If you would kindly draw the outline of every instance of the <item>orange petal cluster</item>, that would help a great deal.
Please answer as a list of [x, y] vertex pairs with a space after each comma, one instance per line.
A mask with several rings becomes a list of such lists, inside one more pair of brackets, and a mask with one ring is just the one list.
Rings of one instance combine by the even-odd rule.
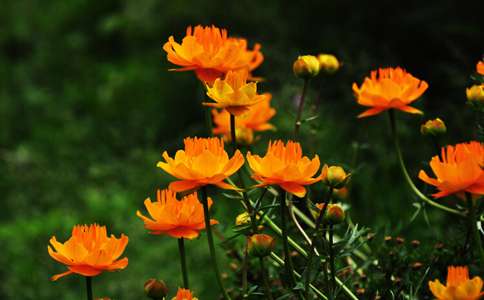
[[183, 289], [179, 287], [177, 294], [178, 295], [171, 300], [198, 300], [198, 298], [193, 297], [193, 292], [189, 292], [191, 291], [188, 289]]
[[213, 25], [204, 28], [200, 24], [194, 28], [192, 35], [192, 29], [190, 25], [187, 29], [186, 35], [181, 44], [175, 42], [173, 36], [169, 37], [169, 41], [162, 47], [167, 53], [167, 60], [184, 68], [173, 70], [180, 71], [194, 70], [199, 80], [213, 84], [216, 78], [220, 78], [222, 75], [230, 70], [237, 70], [241, 69], [252, 70], [256, 68], [263, 60], [263, 56], [259, 51], [260, 45], [256, 44], [253, 51], [247, 50], [247, 43], [245, 39], [236, 39], [227, 37], [227, 31], [224, 29], [221, 30]]
[[[241, 134], [237, 131], [237, 141], [239, 144], [250, 145], [253, 141], [253, 132], [258, 131], [275, 130], [274, 126], [268, 122], [276, 113], [275, 109], [270, 107], [270, 103], [272, 96], [270, 93], [263, 93], [264, 99], [254, 105], [250, 108], [251, 114], [244, 118], [235, 118], [235, 124], [236, 130], [239, 130]], [[230, 113], [224, 108], [220, 113], [215, 109], [212, 110], [213, 120], [217, 127], [213, 128], [213, 134], [223, 134], [225, 140], [229, 141], [231, 140], [230, 121]], [[249, 142], [247, 139], [239, 141], [239, 136], [243, 137], [247, 136], [251, 137]]]
[[128, 259], [124, 258], [116, 261], [122, 254], [128, 242], [128, 238], [123, 233], [120, 239], [116, 239], [113, 234], [109, 239], [106, 232], [106, 227], [95, 224], [89, 226], [83, 225], [74, 226], [71, 238], [63, 244], [58, 242], [54, 236], [50, 241], [56, 252], [48, 245], [48, 251], [51, 257], [60, 262], [67, 265], [70, 271], [53, 276], [50, 280], [55, 281], [59, 278], [73, 273], [77, 273], [86, 276], [94, 276], [99, 274], [103, 271], [109, 271], [113, 272], [119, 269], [124, 269], [128, 263]]
[[[386, 110], [392, 109], [396, 109], [415, 114], [423, 114], [421, 111], [409, 106], [410, 103], [420, 97], [428, 87], [427, 83], [416, 78], [399, 67], [395, 69], [391, 68], [375, 70], [371, 72], [371, 78], [366, 78], [360, 89], [355, 82], [352, 87], [358, 99], [358, 103], [364, 106], [373, 107], [358, 116], [358, 118], [374, 115]], [[379, 74], [377, 79], [377, 73]]]
[[483, 285], [483, 282], [480, 277], [475, 277], [470, 281], [467, 267], [457, 267], [449, 266], [446, 286], [442, 285], [438, 279], [433, 282], [429, 280], [429, 287], [435, 297], [440, 300], [479, 300], [484, 294], [481, 290]]
[[185, 146], [185, 150], [178, 150], [174, 158], [169, 157], [166, 151], [162, 154], [166, 162], [160, 162], [156, 165], [171, 175], [183, 181], [172, 182], [169, 186], [169, 189], [178, 193], [186, 193], [194, 191], [208, 184], [212, 184], [224, 189], [231, 189], [236, 190], [239, 189], [223, 182], [222, 181], [237, 171], [244, 163], [244, 158], [238, 149], [230, 160], [227, 153], [224, 149], [224, 145], [219, 138], [188, 138], [184, 140]]
[[304, 197], [306, 193], [306, 189], [302, 186], [312, 184], [322, 179], [322, 175], [312, 178], [318, 170], [320, 165], [319, 157], [317, 155], [311, 160], [307, 157], [302, 157], [302, 150], [299, 143], [288, 141], [286, 147], [282, 141], [276, 141], [274, 142], [269, 142], [268, 151], [265, 157], [262, 158], [257, 155], [252, 156], [250, 152], [247, 153], [247, 159], [251, 168], [254, 173], [251, 177], [263, 183], [253, 186], [259, 187], [277, 184], [283, 189], [299, 197]]
[[[152, 203], [150, 198], [146, 199], [144, 203], [149, 214], [153, 220], [144, 216], [138, 211], [137, 215], [143, 219], [146, 228], [152, 230], [151, 234], [167, 234], [176, 238], [185, 238], [191, 240], [199, 238], [200, 234], [199, 230], [205, 229], [203, 206], [198, 200], [197, 193], [191, 194], [185, 197], [180, 201], [176, 199], [176, 194], [169, 190], [158, 191], [157, 196], [157, 202]], [[215, 220], [210, 220], [212, 226], [219, 223]], [[209, 209], [213, 201], [208, 197], [208, 203]]]
[[451, 194], [455, 194], [461, 198], [465, 197], [464, 192], [468, 192], [477, 195], [484, 195], [484, 171], [482, 168], [484, 161], [484, 148], [482, 144], [475, 141], [468, 143], [463, 143], [452, 146], [447, 146], [447, 152], [442, 147], [442, 162], [438, 156], [431, 158], [430, 166], [437, 178], [436, 179], [430, 178], [422, 169], [419, 174], [419, 178], [429, 184], [436, 186], [440, 192], [431, 195], [437, 198], [443, 197]]
[[484, 63], [481, 61], [480, 60], [476, 66], [477, 72], [482, 75], [484, 75]]
[[217, 103], [203, 103], [203, 105], [219, 108], [224, 108], [233, 115], [243, 118], [249, 116], [250, 112], [248, 107], [252, 106], [265, 98], [265, 95], [257, 95], [257, 84], [254, 82], [247, 83], [248, 72], [245, 70], [241, 70], [237, 71], [229, 71], [223, 80], [217, 78], [212, 86], [207, 84], [207, 95]]

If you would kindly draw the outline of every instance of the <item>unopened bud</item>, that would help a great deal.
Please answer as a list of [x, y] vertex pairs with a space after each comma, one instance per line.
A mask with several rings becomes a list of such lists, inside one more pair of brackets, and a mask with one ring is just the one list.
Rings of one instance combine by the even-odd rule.
[[151, 299], [156, 300], [162, 300], [167, 296], [168, 292], [166, 285], [162, 281], [158, 281], [155, 279], [150, 279], [143, 285], [143, 290], [146, 296]]
[[255, 234], [247, 237], [247, 249], [249, 254], [256, 257], [263, 257], [267, 256], [271, 253], [275, 246], [276, 239], [264, 234]]
[[335, 73], [339, 68], [340, 64], [338, 60], [334, 55], [326, 54], [318, 54], [318, 59], [320, 63], [320, 72], [323, 72], [329, 75], [331, 75]]
[[318, 75], [320, 68], [320, 63], [318, 59], [314, 56], [310, 55], [305, 55], [307, 56], [299, 56], [298, 60], [294, 63], [293, 68], [294, 73], [297, 77], [307, 79], [315, 76]]
[[397, 237], [395, 240], [397, 243], [402, 244], [404, 243], [404, 239], [403, 238]]
[[417, 262], [413, 264], [412, 263], [412, 268], [417, 269], [421, 268], [422, 264], [418, 262]]
[[420, 245], [420, 242], [417, 240], [413, 240], [415, 241], [412, 241], [412, 243], [415, 249], [416, 248]]
[[322, 180], [324, 185], [338, 189], [340, 189], [344, 187], [349, 181], [351, 177], [351, 172], [350, 174], [346, 174], [342, 167], [338, 166], [334, 166], [328, 167], [326, 163], [323, 167], [322, 172]]
[[343, 209], [337, 204], [328, 204], [327, 210], [324, 219], [324, 223], [330, 224], [333, 225], [339, 224], [344, 221], [345, 217], [345, 213]]
[[437, 118], [438, 119], [426, 121], [428, 122], [425, 123], [427, 124], [421, 125], [421, 133], [425, 136], [429, 136], [433, 135], [434, 136], [438, 136], [443, 135], [446, 131], [446, 127], [444, 123], [441, 119]]
[[468, 101], [477, 100], [483, 102], [484, 100], [484, 86], [482, 85], [475, 85], [468, 89], [466, 91]]

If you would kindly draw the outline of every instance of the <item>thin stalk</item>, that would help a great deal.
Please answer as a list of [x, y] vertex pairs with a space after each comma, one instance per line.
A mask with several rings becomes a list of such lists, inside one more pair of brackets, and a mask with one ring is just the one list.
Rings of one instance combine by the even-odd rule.
[[92, 289], [92, 277], [90, 276], [85, 276], [86, 278], [86, 286], [87, 296], [87, 300], [93, 300]]
[[263, 257], [259, 257], [260, 267], [261, 265], [261, 271], [264, 281], [265, 288], [266, 290], [266, 294], [269, 299], [269, 300], [273, 300], [269, 283], [265, 269], [263, 261]]
[[296, 281], [295, 277], [293, 273], [294, 271], [288, 241], [286, 221], [286, 191], [281, 188], [280, 208], [281, 206], [281, 222], [282, 236], [282, 240], [284, 251], [286, 262], [285, 267], [286, 271], [289, 276], [291, 284], [291, 291], [296, 285]]
[[337, 290], [336, 289], [336, 275], [334, 262], [334, 258], [333, 239], [333, 230], [334, 232], [333, 225], [331, 224], [328, 226], [330, 227], [329, 232], [329, 258], [331, 273], [331, 279], [333, 291]]
[[472, 194], [468, 192], [465, 192], [468, 206], [469, 215], [469, 219], [472, 232], [477, 248], [480, 260], [481, 266], [484, 270], [484, 250], [482, 246], [480, 235], [477, 226], [476, 216], [473, 203]]
[[234, 154], [237, 149], [236, 133], [235, 122], [235, 116], [232, 114], [230, 114], [230, 120], [231, 138]]
[[315, 247], [315, 243], [316, 239], [319, 235], [319, 229], [322, 219], [324, 215], [333, 191], [333, 187], [330, 187], [323, 206], [320, 212], [316, 221], [315, 229], [315, 233], [313, 235], [310, 245], [310, 250], [308, 254], [308, 264], [306, 270], [306, 283], [305, 287], [306, 295], [305, 294], [306, 299], [309, 299], [309, 287], [310, 281], [311, 267], [311, 263], [313, 254]]
[[180, 255], [181, 265], [183, 277], [184, 287], [185, 289], [189, 289], [189, 283], [187, 267], [186, 261], [186, 257], [184, 243], [184, 238], [178, 238], [178, 246]]
[[210, 217], [208, 203], [207, 189], [206, 185], [201, 187], [202, 195], [202, 201], [204, 212], [205, 221], [207, 237], [209, 247], [211, 256], [212, 264], [213, 265], [217, 281], [221, 292], [225, 300], [231, 300], [231, 299], [227, 292], [223, 283], [216, 256], [211, 227], [210, 221]]
[[306, 91], [307, 90], [308, 80], [309, 79], [305, 78], [304, 81], [303, 89], [301, 94], [299, 106], [297, 115], [297, 119], [296, 119], [294, 132], [292, 141], [296, 141], [297, 139], [299, 128], [301, 124], [300, 121], [304, 104]]
[[393, 108], [389, 110], [390, 117], [392, 136], [397, 154], [399, 162], [400, 167], [407, 182], [412, 190], [420, 199], [429, 204], [444, 211], [464, 217], [467, 217], [464, 213], [450, 208], [437, 203], [429, 199], [420, 192], [415, 186], [409, 176], [406, 170], [400, 150], [397, 136], [395, 120]]
[[243, 268], [242, 273], [242, 287], [244, 298], [246, 298], [247, 290], [247, 276], [248, 258], [248, 253], [247, 246], [246, 244], [245, 252]]

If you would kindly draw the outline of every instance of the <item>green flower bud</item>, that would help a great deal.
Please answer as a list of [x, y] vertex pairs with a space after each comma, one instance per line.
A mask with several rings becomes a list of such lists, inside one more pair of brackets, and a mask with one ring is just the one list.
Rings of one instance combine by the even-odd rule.
[[350, 174], [346, 174], [342, 167], [338, 166], [332, 166], [328, 168], [327, 164], [325, 164], [322, 170], [322, 178], [323, 184], [336, 189], [340, 189], [347, 185], [351, 177], [351, 172]]
[[156, 300], [162, 300], [167, 296], [168, 292], [166, 285], [162, 281], [158, 281], [155, 279], [150, 279], [143, 285], [143, 290], [146, 296], [151, 299]]
[[421, 125], [421, 133], [425, 136], [429, 136], [433, 135], [434, 136], [438, 136], [443, 135], [446, 131], [446, 127], [443, 121], [438, 118], [436, 119], [427, 121], [425, 125]]
[[256, 257], [263, 257], [267, 256], [271, 253], [275, 246], [276, 239], [264, 234], [254, 234], [256, 235], [248, 236], [247, 239], [247, 249], [249, 254]]

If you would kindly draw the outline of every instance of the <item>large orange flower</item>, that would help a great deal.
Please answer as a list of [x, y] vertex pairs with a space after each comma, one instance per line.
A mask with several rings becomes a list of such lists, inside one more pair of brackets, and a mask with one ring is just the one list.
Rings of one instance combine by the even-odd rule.
[[484, 292], [480, 292], [483, 286], [483, 282], [480, 277], [475, 277], [470, 281], [467, 267], [457, 267], [449, 266], [446, 286], [442, 285], [437, 278], [435, 282], [429, 281], [429, 287], [433, 294], [440, 300], [479, 300], [484, 294]]
[[442, 197], [452, 194], [455, 194], [461, 198], [465, 197], [464, 192], [480, 195], [484, 195], [484, 170], [482, 169], [484, 161], [484, 148], [482, 144], [474, 141], [467, 143], [462, 143], [455, 146], [447, 146], [447, 152], [442, 147], [442, 162], [438, 156], [432, 158], [430, 165], [437, 179], [430, 178], [422, 169], [419, 174], [419, 178], [429, 184], [436, 186], [440, 192], [432, 195], [437, 198]]
[[[428, 88], [428, 84], [424, 81], [419, 80], [399, 67], [396, 69], [391, 68], [375, 70], [371, 72], [371, 79], [367, 77], [360, 89], [355, 82], [352, 87], [358, 99], [358, 103], [364, 106], [373, 107], [358, 116], [359, 118], [374, 115], [392, 108], [415, 114], [423, 114], [421, 111], [407, 105], [422, 95], [424, 91]], [[379, 76], [377, 79], [377, 72], [379, 72]]]
[[54, 252], [49, 245], [48, 250], [51, 257], [58, 261], [67, 265], [70, 271], [53, 276], [51, 280], [55, 281], [59, 278], [74, 273], [76, 273], [87, 276], [94, 276], [99, 274], [103, 271], [109, 271], [113, 272], [118, 269], [124, 269], [128, 263], [128, 259], [124, 258], [116, 261], [122, 254], [128, 242], [128, 238], [123, 233], [120, 239], [116, 239], [113, 234], [109, 239], [106, 232], [106, 227], [95, 224], [89, 227], [85, 225], [74, 226], [71, 238], [63, 244], [58, 242], [54, 236], [50, 241], [56, 252]]
[[183, 289], [179, 287], [177, 294], [178, 295], [171, 300], [198, 300], [198, 298], [193, 297], [193, 292], [189, 292], [191, 291], [188, 289]]
[[223, 81], [219, 78], [216, 79], [212, 87], [207, 84], [207, 95], [217, 103], [203, 103], [203, 105], [210, 106], [217, 108], [225, 108], [232, 114], [243, 118], [249, 116], [250, 112], [248, 107], [252, 106], [265, 98], [265, 95], [257, 95], [257, 84], [254, 82], [247, 83], [247, 78], [248, 74], [246, 70], [240, 70], [238, 71], [229, 71]]
[[185, 150], [178, 150], [174, 159], [168, 156], [166, 150], [163, 154], [166, 163], [160, 162], [156, 165], [171, 175], [183, 181], [172, 182], [169, 186], [169, 189], [175, 192], [189, 192], [194, 191], [208, 184], [212, 184], [225, 189], [239, 189], [222, 181], [237, 171], [244, 163], [244, 158], [238, 149], [230, 160], [227, 153], [224, 149], [224, 145], [219, 138], [199, 138], [188, 138], [184, 140], [185, 146]]
[[[253, 140], [253, 131], [258, 131], [275, 130], [275, 126], [266, 122], [273, 117], [276, 113], [275, 109], [270, 107], [270, 101], [273, 96], [269, 93], [264, 93], [265, 98], [251, 107], [250, 110], [251, 111], [250, 115], [244, 118], [235, 118], [235, 125], [237, 132], [237, 142], [240, 144], [252, 144]], [[226, 140], [230, 141], [231, 137], [230, 122], [230, 113], [224, 109], [220, 113], [215, 109], [212, 110], [213, 116], [213, 120], [217, 127], [213, 128], [213, 134], [223, 134]]]
[[481, 61], [479, 61], [476, 67], [477, 68], [477, 72], [482, 75], [484, 75], [484, 63]]
[[259, 187], [277, 184], [283, 189], [299, 197], [304, 197], [306, 193], [306, 189], [301, 185], [307, 185], [312, 184], [322, 179], [322, 175], [312, 178], [318, 170], [320, 165], [319, 157], [317, 155], [311, 160], [307, 157], [302, 157], [302, 150], [300, 144], [289, 141], [285, 147], [283, 141], [277, 141], [273, 142], [269, 142], [268, 151], [265, 157], [262, 158], [257, 155], [252, 156], [250, 152], [247, 153], [247, 159], [252, 170], [255, 174], [251, 177], [263, 183], [253, 186]]
[[262, 62], [263, 56], [259, 51], [260, 45], [256, 44], [253, 51], [248, 51], [246, 41], [242, 39], [231, 39], [227, 38], [227, 31], [224, 29], [221, 30], [215, 26], [203, 28], [200, 24], [194, 28], [193, 35], [191, 26], [187, 28], [187, 35], [183, 40], [181, 45], [175, 42], [173, 36], [170, 37], [168, 42], [162, 48], [168, 53], [167, 60], [184, 68], [174, 70], [178, 71], [183, 71], [194, 70], [199, 80], [213, 84], [216, 78], [220, 78], [222, 74], [232, 70], [255, 68]]
[[[178, 201], [175, 193], [169, 190], [158, 191], [157, 196], [157, 202], [152, 203], [149, 197], [144, 203], [150, 216], [155, 220], [143, 216], [138, 210], [137, 215], [143, 219], [146, 228], [152, 230], [151, 234], [165, 234], [178, 238], [185, 238], [191, 240], [197, 239], [201, 235], [198, 230], [205, 229], [203, 206], [198, 200], [197, 193], [191, 194]], [[211, 208], [212, 200], [208, 197], [208, 207]], [[219, 223], [215, 220], [210, 220], [212, 226]]]

